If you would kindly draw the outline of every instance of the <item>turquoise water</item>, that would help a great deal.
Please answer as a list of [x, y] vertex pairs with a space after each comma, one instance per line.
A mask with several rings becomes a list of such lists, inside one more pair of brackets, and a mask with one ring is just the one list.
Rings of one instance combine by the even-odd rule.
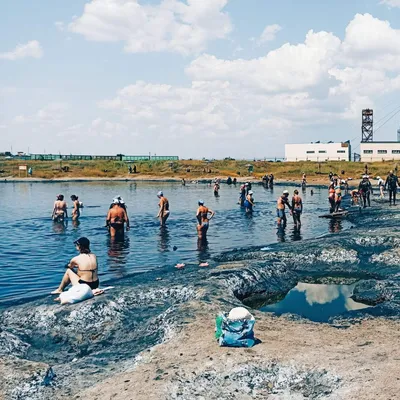
[[[214, 255], [236, 248], [264, 245], [284, 241], [289, 242], [312, 238], [331, 232], [337, 232], [351, 225], [348, 221], [332, 221], [319, 219], [318, 215], [328, 211], [326, 189], [314, 188], [314, 196], [310, 195], [309, 188], [303, 195], [305, 209], [301, 232], [294, 231], [290, 216], [286, 230], [277, 232], [275, 214], [276, 200], [284, 187], [276, 185], [273, 190], [254, 185], [253, 189], [256, 206], [253, 215], [247, 215], [237, 204], [239, 186], [221, 185], [220, 197], [214, 197], [212, 187], [206, 184], [190, 184], [183, 186], [179, 183], [83, 182], [57, 183], [0, 183], [0, 303], [8, 303], [44, 295], [57, 286], [64, 271], [64, 266], [76, 253], [72, 242], [81, 236], [86, 236], [92, 241], [92, 251], [98, 256], [100, 277], [102, 283], [129, 275], [151, 270], [165, 272], [165, 267], [173, 269], [175, 264], [179, 262], [196, 264], [203, 261], [211, 261]], [[127, 204], [132, 228], [123, 241], [112, 241], [105, 228], [105, 218], [111, 199], [120, 194]], [[50, 219], [53, 203], [58, 192], [64, 194], [68, 203], [71, 194], [76, 194], [85, 205], [78, 225], [68, 221], [65, 225], [55, 224]], [[198, 198], [203, 199], [208, 207], [216, 212], [215, 218], [211, 221], [208, 236], [208, 245], [198, 248], [195, 216]], [[160, 229], [159, 222], [155, 217], [158, 211], [156, 192], [163, 190], [170, 203], [171, 215], [165, 229]]]

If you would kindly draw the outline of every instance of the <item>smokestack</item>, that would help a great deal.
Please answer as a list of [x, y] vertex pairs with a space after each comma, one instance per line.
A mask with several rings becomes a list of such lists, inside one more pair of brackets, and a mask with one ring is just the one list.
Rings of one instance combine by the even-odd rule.
[[399, 129], [397, 131], [397, 141], [400, 142], [400, 126]]

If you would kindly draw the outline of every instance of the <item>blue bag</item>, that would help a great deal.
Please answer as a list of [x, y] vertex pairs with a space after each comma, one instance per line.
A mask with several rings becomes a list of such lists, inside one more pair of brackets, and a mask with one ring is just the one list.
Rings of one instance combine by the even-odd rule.
[[251, 319], [235, 320], [231, 320], [224, 314], [220, 314], [215, 321], [217, 322], [216, 329], [219, 337], [218, 340], [220, 346], [235, 347], [251, 347], [255, 344], [254, 333], [254, 328], [255, 320], [253, 316]]

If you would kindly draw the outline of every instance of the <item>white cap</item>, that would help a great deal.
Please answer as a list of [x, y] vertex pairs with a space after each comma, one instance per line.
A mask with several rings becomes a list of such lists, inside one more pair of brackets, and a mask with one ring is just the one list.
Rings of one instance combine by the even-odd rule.
[[288, 190], [284, 190], [283, 193], [284, 194], [289, 194], [289, 191]]
[[251, 195], [252, 193], [253, 195], [253, 190], [252, 192], [251, 190], [247, 193]]
[[161, 191], [160, 190], [157, 194], [157, 196], [163, 196], [163, 192]]

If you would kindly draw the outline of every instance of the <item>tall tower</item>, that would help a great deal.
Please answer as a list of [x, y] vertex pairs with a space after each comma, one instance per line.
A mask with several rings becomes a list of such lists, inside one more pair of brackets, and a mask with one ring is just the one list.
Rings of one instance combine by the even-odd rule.
[[397, 131], [397, 141], [400, 142], [400, 126], [399, 129]]
[[362, 128], [361, 126], [362, 133], [362, 137], [361, 142], [372, 142], [373, 140], [373, 110], [371, 109], [363, 109], [362, 112]]

